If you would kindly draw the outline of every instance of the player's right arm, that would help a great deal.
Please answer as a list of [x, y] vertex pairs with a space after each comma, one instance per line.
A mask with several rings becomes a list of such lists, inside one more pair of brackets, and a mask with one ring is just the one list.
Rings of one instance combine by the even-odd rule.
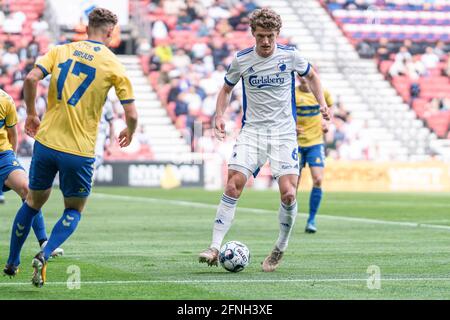
[[225, 83], [224, 84], [218, 95], [216, 104], [215, 125], [215, 134], [218, 140], [222, 141], [225, 137], [225, 122], [223, 118], [226, 109], [229, 104], [231, 96], [231, 93], [234, 87], [238, 82], [241, 76], [240, 67], [239, 63], [237, 59], [237, 55], [235, 55], [234, 58], [228, 68], [226, 74], [224, 78]]
[[217, 99], [216, 107], [215, 122], [215, 134], [217, 138], [221, 141], [225, 138], [225, 122], [223, 116], [228, 105], [229, 104], [233, 87], [225, 83], [222, 88], [219, 92]]
[[35, 106], [37, 86], [39, 81], [45, 76], [43, 72], [40, 68], [36, 67], [29, 72], [24, 81], [24, 87], [23, 85], [24, 94], [24, 98], [26, 106], [26, 110], [27, 116], [25, 124], [25, 131], [28, 136], [34, 137], [39, 129], [40, 124], [40, 120], [37, 114]]
[[29, 73], [25, 79], [24, 84], [24, 99], [26, 104], [26, 108], [27, 116], [25, 126], [25, 131], [29, 136], [34, 137], [39, 129], [40, 124], [40, 120], [37, 114], [35, 106], [37, 86], [39, 81], [48, 75], [52, 73], [56, 63], [57, 56], [58, 46], [54, 47], [42, 57], [37, 60], [35, 66]]

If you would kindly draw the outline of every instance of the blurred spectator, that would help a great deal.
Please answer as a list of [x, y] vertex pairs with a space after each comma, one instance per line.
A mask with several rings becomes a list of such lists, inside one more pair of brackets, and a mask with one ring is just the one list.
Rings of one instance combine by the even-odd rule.
[[425, 53], [422, 55], [421, 60], [424, 65], [426, 69], [432, 69], [436, 68], [440, 60], [439, 56], [435, 53], [432, 47], [427, 47]]
[[170, 62], [172, 61], [173, 55], [172, 48], [167, 40], [160, 40], [156, 45], [154, 54], [158, 57], [161, 64], [165, 63]]
[[373, 47], [368, 43], [364, 41], [362, 41], [357, 45], [356, 49], [360, 57], [368, 59], [373, 58], [374, 54], [375, 56], [375, 51]]
[[226, 44], [217, 37], [218, 38], [213, 38], [211, 44], [211, 54], [213, 58], [213, 62], [215, 67], [222, 63], [223, 59], [224, 59], [230, 55], [230, 52]]
[[70, 42], [64, 34], [61, 34], [59, 37], [59, 38], [57, 42], [58, 45], [62, 45]]
[[172, 59], [172, 65], [179, 70], [181, 71], [179, 72], [185, 72], [190, 65], [191, 64], [191, 60], [190, 58], [183, 49], [178, 49]]
[[23, 12], [19, 11], [16, 11], [16, 12], [8, 14], [5, 19], [3, 23], [3, 31], [4, 33], [17, 34], [21, 33], [23, 24], [26, 20], [26, 16]]
[[136, 52], [137, 55], [140, 56], [145, 56], [149, 55], [151, 48], [152, 48], [149, 41], [145, 38], [140, 38], [138, 41], [138, 46]]
[[14, 68], [18, 66], [20, 62], [19, 57], [17, 53], [17, 49], [13, 46], [10, 46], [7, 50], [7, 52], [3, 54], [2, 61], [3, 66], [8, 70]]
[[170, 83], [170, 87], [167, 98], [167, 104], [171, 103], [176, 101], [178, 96], [181, 92], [181, 90], [179, 86], [179, 79], [177, 78], [173, 78]]
[[390, 55], [396, 51], [395, 47], [389, 40], [385, 38], [381, 38], [379, 42], [379, 43], [376, 44], [376, 56], [379, 61], [389, 60], [390, 59]]
[[72, 39], [72, 41], [80, 41], [85, 40], [87, 39], [87, 35], [86, 30], [87, 32], [87, 26], [83, 20], [83, 19], [81, 16], [78, 23], [74, 28], [75, 34]]
[[168, 28], [166, 24], [161, 20], [157, 20], [153, 22], [152, 26], [151, 35], [152, 43], [153, 45], [160, 40], [166, 39], [168, 36]]
[[187, 115], [188, 113], [188, 104], [185, 100], [185, 94], [183, 93], [179, 93], [175, 101], [175, 114], [177, 117], [181, 115]]
[[420, 44], [410, 41], [412, 40], [406, 39], [408, 40], [404, 40], [403, 45], [404, 46], [406, 47], [408, 52], [412, 55], [422, 54], [423, 50]]
[[191, 16], [189, 15], [187, 10], [186, 8], [182, 8], [179, 12], [177, 21], [176, 25], [176, 29], [179, 30], [191, 30], [191, 24], [193, 20]]
[[438, 56], [440, 61], [443, 61], [447, 55], [447, 53], [445, 50], [445, 43], [442, 41], [438, 41], [436, 44], [436, 45], [433, 50], [436, 55]]
[[112, 34], [112, 38], [108, 46], [113, 52], [116, 52], [121, 43], [121, 33], [120, 24], [117, 24], [114, 28]]
[[39, 55], [40, 51], [40, 47], [39, 42], [37, 42], [35, 37], [33, 37], [31, 41], [28, 45], [28, 53], [29, 57], [36, 59]]
[[410, 79], [414, 80], [414, 81], [427, 74], [427, 69], [424, 63], [423, 63], [420, 55], [415, 55], [412, 60], [407, 61], [406, 64], [406, 74]]
[[450, 57], [448, 57], [447, 60], [447, 64], [445, 68], [444, 73], [446, 75], [450, 78]]
[[32, 23], [32, 32], [33, 36], [41, 36], [46, 34], [49, 28], [49, 27], [48, 23], [44, 20], [43, 15], [44, 14], [40, 14], [37, 20]]

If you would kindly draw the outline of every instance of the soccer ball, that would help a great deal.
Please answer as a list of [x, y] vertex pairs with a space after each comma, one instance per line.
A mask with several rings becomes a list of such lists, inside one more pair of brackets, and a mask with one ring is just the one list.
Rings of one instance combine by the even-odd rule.
[[238, 272], [243, 270], [250, 262], [250, 252], [247, 246], [240, 242], [236, 241], [229, 241], [222, 246], [220, 250], [219, 257], [219, 261], [222, 267], [228, 271], [233, 272]]

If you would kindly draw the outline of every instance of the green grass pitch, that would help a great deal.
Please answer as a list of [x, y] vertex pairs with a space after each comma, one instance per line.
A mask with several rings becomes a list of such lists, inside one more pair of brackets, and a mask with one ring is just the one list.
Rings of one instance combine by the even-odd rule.
[[[24, 247], [20, 273], [14, 278], [0, 277], [0, 299], [206, 299], [393, 299], [450, 299], [450, 194], [364, 193], [325, 193], [318, 218], [318, 233], [312, 235], [304, 233], [309, 193], [299, 191], [300, 211], [285, 258], [277, 271], [269, 274], [261, 272], [260, 263], [272, 248], [278, 234], [277, 210], [280, 196], [274, 191], [245, 191], [240, 200], [234, 223], [225, 240], [238, 240], [246, 244], [251, 250], [251, 263], [244, 271], [235, 274], [218, 267], [210, 267], [198, 263], [197, 254], [209, 245], [215, 210], [221, 191], [210, 192], [197, 189], [182, 189], [172, 190], [96, 187], [75, 233], [63, 246], [66, 255], [50, 261], [48, 268], [48, 283], [41, 289], [31, 286], [31, 259], [39, 249], [32, 230]], [[20, 202], [16, 195], [9, 191], [6, 204], [0, 206], [0, 261], [3, 266], [7, 259], [12, 221]], [[48, 232], [62, 213], [62, 195], [55, 189], [44, 210]], [[69, 282], [75, 289], [68, 289], [67, 280], [76, 280], [70, 272], [71, 268], [79, 268], [81, 281], [77, 290], [77, 283]], [[377, 266], [380, 271], [380, 282], [374, 282], [368, 271], [369, 266]]]

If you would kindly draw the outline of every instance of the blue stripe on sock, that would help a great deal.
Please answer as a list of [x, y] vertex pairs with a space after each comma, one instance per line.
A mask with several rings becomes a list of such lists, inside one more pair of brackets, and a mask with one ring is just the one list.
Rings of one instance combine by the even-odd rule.
[[295, 207], [297, 203], [296, 201], [290, 205], [287, 205], [282, 202], [281, 203], [282, 207], [287, 211], [292, 211]]
[[224, 194], [222, 196], [222, 201], [223, 201], [229, 204], [235, 205], [237, 203], [237, 199], [232, 198]]

